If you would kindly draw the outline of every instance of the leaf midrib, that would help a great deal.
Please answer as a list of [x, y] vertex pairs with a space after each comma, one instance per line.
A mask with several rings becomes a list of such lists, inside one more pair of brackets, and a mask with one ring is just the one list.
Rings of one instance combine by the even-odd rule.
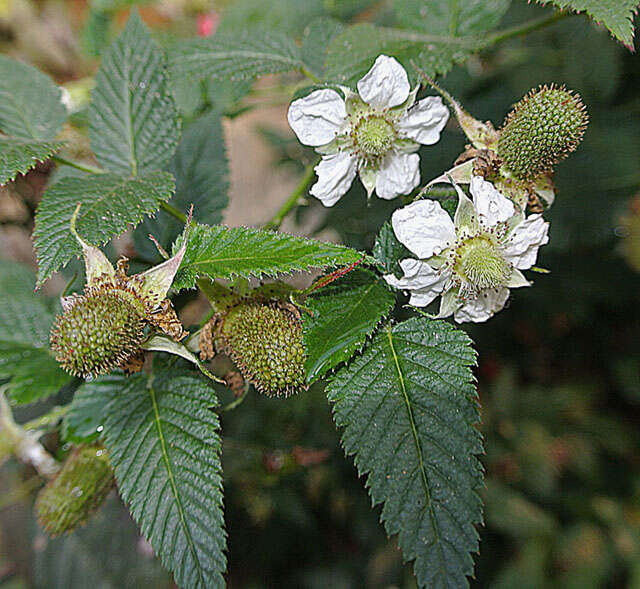
[[189, 549], [193, 556], [201, 586], [205, 587], [204, 575], [200, 563], [191, 532], [186, 520], [184, 509], [180, 495], [178, 491], [170, 460], [168, 454], [166, 443], [162, 429], [155, 390], [151, 381], [148, 387], [154, 413], [154, 423], [158, 433], [161, 451], [168, 475], [171, 488], [176, 504]]

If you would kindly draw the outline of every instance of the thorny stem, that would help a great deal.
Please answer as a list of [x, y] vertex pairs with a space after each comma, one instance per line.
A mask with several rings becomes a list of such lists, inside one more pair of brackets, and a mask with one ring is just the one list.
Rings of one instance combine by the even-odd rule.
[[299, 183], [285, 202], [272, 218], [271, 220], [264, 225], [264, 230], [277, 230], [280, 226], [285, 218], [293, 208], [297, 205], [300, 198], [307, 188], [314, 176], [314, 170], [317, 160], [305, 167], [305, 172]]

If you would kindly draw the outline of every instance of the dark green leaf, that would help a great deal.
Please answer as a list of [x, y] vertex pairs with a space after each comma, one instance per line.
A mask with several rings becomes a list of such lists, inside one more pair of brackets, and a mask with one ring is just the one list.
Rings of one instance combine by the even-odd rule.
[[96, 83], [89, 112], [89, 130], [92, 147], [98, 160], [107, 170], [126, 175], [133, 175], [164, 168], [175, 150], [179, 136], [179, 123], [174, 102], [167, 88], [164, 55], [152, 39], [148, 30], [134, 10], [123, 33], [105, 53], [100, 69], [96, 76]]
[[141, 529], [166, 568], [172, 570], [177, 586], [190, 589], [207, 589], [224, 586], [226, 534], [224, 530], [219, 427], [218, 416], [210, 409], [218, 403], [213, 389], [201, 379], [173, 368], [161, 370], [150, 376], [142, 374], [122, 378], [117, 394], [113, 396], [105, 410], [104, 439], [114, 469], [119, 491]]
[[477, 458], [482, 451], [481, 437], [475, 426], [479, 420], [476, 393], [470, 368], [475, 362], [475, 355], [468, 337], [445, 322], [414, 318], [379, 333], [365, 352], [337, 374], [328, 387], [328, 397], [333, 404], [336, 424], [344, 428], [342, 440], [346, 455], [353, 455], [359, 474], [368, 476], [366, 484], [374, 504], [383, 504], [381, 517], [388, 535], [398, 534], [398, 542], [406, 560], [415, 560], [414, 569], [418, 583], [422, 587], [460, 589], [468, 586], [467, 576], [473, 573], [472, 553], [478, 551], [478, 534], [474, 526], [482, 521], [482, 504], [477, 492], [483, 483], [482, 468]]
[[13, 180], [19, 174], [25, 174], [39, 162], [45, 161], [63, 145], [61, 143], [51, 142], [47, 142], [0, 136], [0, 185], [6, 184], [9, 181]]
[[611, 33], [617, 39], [633, 51], [634, 29], [634, 17], [638, 9], [638, 0], [537, 0], [542, 4], [552, 4], [561, 9], [566, 9], [578, 12], [585, 12], [597, 23], [604, 25]]
[[[285, 234], [243, 227], [231, 228], [220, 226], [197, 225], [191, 230], [185, 256], [174, 282], [174, 288], [193, 288], [198, 277], [221, 278], [231, 278], [237, 276], [274, 276], [279, 273], [285, 273], [353, 264], [366, 256], [355, 250], [339, 245], [317, 241]], [[180, 246], [182, 237], [174, 245], [174, 252]]]
[[[223, 131], [219, 115], [213, 111], [194, 120], [184, 132], [177, 150], [168, 168], [174, 174], [176, 183], [176, 193], [169, 203], [185, 214], [193, 203], [195, 220], [213, 225], [222, 221], [222, 214], [228, 203], [229, 173]], [[167, 214], [161, 211], [155, 219], [146, 219], [136, 231], [134, 237], [137, 250], [148, 260], [156, 260], [158, 256], [156, 248], [147, 237], [151, 233], [166, 249], [170, 249], [172, 243], [183, 230], [183, 224]]]
[[314, 20], [305, 28], [301, 50], [302, 58], [310, 72], [311, 72], [321, 80], [324, 76], [326, 68], [327, 50], [330, 45], [332, 40], [344, 30], [344, 26], [337, 20], [330, 18], [320, 18]]
[[395, 296], [380, 277], [368, 270], [358, 269], [313, 293], [304, 303], [310, 312], [305, 314], [303, 319], [307, 380], [312, 382], [351, 357], [363, 347], [368, 337], [391, 310], [395, 300]]
[[411, 252], [397, 239], [393, 230], [391, 223], [387, 220], [382, 227], [376, 239], [372, 252], [373, 256], [381, 265], [385, 274], [394, 274], [402, 277], [403, 273], [399, 265], [399, 261], [412, 256]]
[[283, 72], [302, 69], [303, 65], [300, 50], [292, 40], [283, 34], [274, 31], [266, 32], [255, 31], [251, 33], [233, 34], [218, 34], [209, 39], [202, 39], [186, 42], [175, 48], [170, 55], [170, 65], [173, 76], [199, 78], [208, 77], [237, 80], [251, 79], [263, 74]]
[[0, 130], [7, 135], [17, 138], [47, 142], [53, 140], [67, 118], [67, 111], [61, 100], [61, 90], [49, 78], [34, 67], [0, 55]]
[[49, 333], [54, 316], [44, 297], [35, 295], [33, 291], [35, 276], [29, 269], [21, 264], [0, 259], [0, 297], [3, 301], [0, 307], [0, 380], [8, 380], [9, 392], [13, 401], [19, 403], [27, 403], [48, 397], [57, 392], [72, 378], [62, 371], [50, 352], [48, 343]]
[[86, 241], [97, 246], [105, 243], [110, 239], [126, 230], [128, 226], [137, 224], [147, 215], [155, 212], [159, 207], [161, 201], [168, 201], [174, 190], [174, 180], [168, 172], [152, 172], [136, 178], [123, 178], [110, 174], [98, 174], [85, 177], [67, 177], [54, 184], [45, 192], [36, 216], [34, 242], [39, 265], [38, 287], [57, 270], [75, 256], [79, 256], [82, 250], [70, 231], [70, 221], [78, 203], [82, 203], [77, 220], [77, 231]]

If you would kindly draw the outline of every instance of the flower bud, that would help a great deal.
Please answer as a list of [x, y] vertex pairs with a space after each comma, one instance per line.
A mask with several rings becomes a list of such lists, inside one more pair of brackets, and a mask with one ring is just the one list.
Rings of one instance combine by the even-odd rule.
[[73, 375], [84, 377], [103, 374], [121, 365], [138, 352], [140, 345], [144, 339], [145, 318], [143, 309], [128, 292], [115, 290], [101, 290], [80, 296], [76, 295], [65, 304], [66, 310], [56, 318], [50, 337], [51, 346], [62, 368]]
[[223, 318], [220, 330], [220, 335], [225, 352], [234, 360], [244, 377], [260, 391], [270, 396], [277, 395], [288, 395], [305, 388], [304, 351], [301, 322], [292, 311], [273, 304], [250, 302], [240, 304], [230, 309]]
[[35, 506], [35, 510], [40, 524], [52, 537], [72, 531], [77, 527], [84, 524], [101, 505], [113, 486], [114, 481], [106, 450], [95, 446], [77, 447], [70, 455], [59, 474], [40, 491]]
[[498, 145], [498, 154], [510, 172], [518, 179], [529, 181], [534, 180], [543, 174], [552, 172], [554, 165], [566, 158], [569, 153], [575, 150], [581, 141], [588, 122], [588, 116], [584, 105], [579, 96], [563, 88], [552, 87], [544, 86], [532, 91], [519, 102], [505, 119], [500, 134]]

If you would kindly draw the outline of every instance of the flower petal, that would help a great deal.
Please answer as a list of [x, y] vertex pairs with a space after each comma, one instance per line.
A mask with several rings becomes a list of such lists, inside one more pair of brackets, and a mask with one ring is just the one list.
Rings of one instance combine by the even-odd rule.
[[408, 110], [405, 117], [401, 118], [396, 124], [396, 128], [406, 136], [424, 145], [432, 145], [438, 141], [442, 130], [446, 124], [449, 118], [449, 111], [443, 103], [441, 98], [431, 96], [420, 101]]
[[392, 216], [392, 225], [397, 239], [419, 258], [427, 259], [440, 253], [455, 241], [456, 237], [453, 222], [447, 212], [442, 208], [438, 202], [431, 200], [419, 200], [394, 212]]
[[515, 214], [516, 210], [513, 202], [504, 196], [489, 182], [478, 176], [474, 176], [471, 180], [470, 189], [479, 218], [483, 222], [486, 227], [491, 227], [500, 222], [505, 222]]
[[543, 220], [541, 214], [533, 214], [516, 226], [509, 235], [505, 244], [505, 258], [511, 262], [517, 269], [528, 269], [535, 264], [539, 247], [549, 242], [548, 233], [549, 223]]
[[346, 121], [346, 111], [344, 101], [338, 93], [331, 89], [322, 89], [312, 92], [307, 96], [291, 103], [288, 112], [288, 122], [302, 144], [316, 147], [324, 145], [332, 141], [343, 128]]
[[310, 188], [310, 193], [321, 201], [325, 207], [333, 206], [349, 189], [355, 177], [357, 169], [357, 165], [356, 158], [347, 152], [340, 152], [333, 155], [323, 157], [315, 168], [319, 180]]
[[405, 70], [396, 59], [381, 54], [376, 60], [373, 66], [357, 84], [358, 91], [362, 99], [373, 108], [380, 109], [395, 107], [405, 102], [409, 95], [410, 87], [407, 74]]
[[419, 155], [415, 154], [398, 153], [393, 151], [386, 155], [377, 174], [376, 183], [376, 193], [378, 197], [389, 200], [401, 195], [410, 193], [420, 182]]
[[411, 297], [409, 303], [414, 306], [425, 306], [432, 302], [442, 291], [449, 277], [449, 273], [441, 272], [431, 267], [428, 263], [411, 258], [400, 260], [400, 265], [404, 273], [403, 277], [399, 279], [392, 274], [388, 275], [384, 277], [388, 284], [396, 288], [409, 290]]
[[495, 288], [493, 289], [486, 289], [480, 292], [477, 298], [467, 301], [458, 309], [454, 313], [454, 320], [459, 323], [468, 322], [473, 322], [477, 323], [486, 321], [503, 308], [509, 296], [509, 289], [505, 288]]

